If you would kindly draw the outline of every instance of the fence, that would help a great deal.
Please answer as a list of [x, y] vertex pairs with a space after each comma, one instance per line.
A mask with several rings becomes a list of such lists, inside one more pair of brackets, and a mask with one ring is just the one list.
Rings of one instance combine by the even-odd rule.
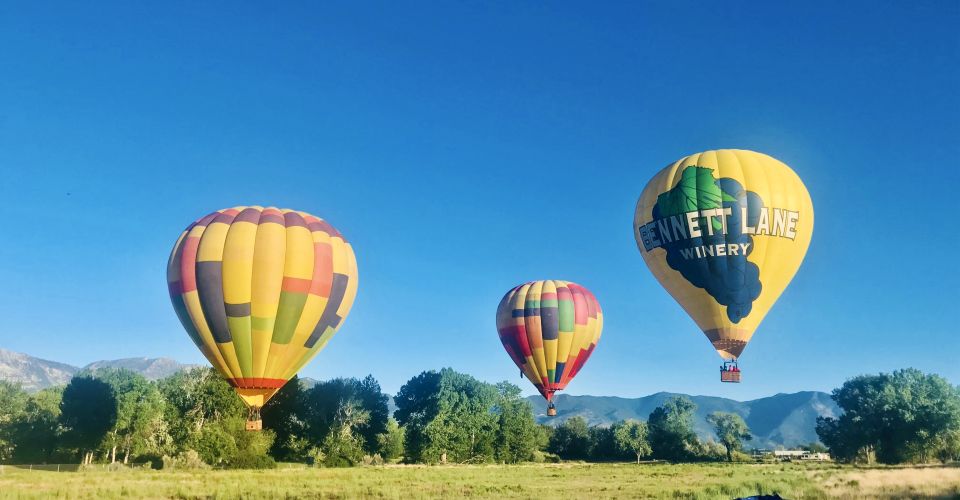
[[15, 464], [11, 465], [0, 465], [0, 475], [8, 469], [29, 470], [63, 472], [74, 472], [78, 471], [81, 465], [79, 464]]
[[[141, 469], [150, 468], [149, 464], [140, 463], [126, 464], [118, 463], [109, 464], [93, 464], [83, 465], [75, 463], [67, 464], [0, 464], [0, 475], [11, 469], [22, 470], [57, 472], [77, 472], [85, 470], [95, 470], [112, 471], [134, 469]], [[300, 463], [291, 463], [281, 462], [276, 464], [276, 469], [305, 469], [310, 466]], [[221, 465], [216, 465], [209, 468], [218, 470], [229, 468]]]
[[113, 470], [142, 467], [144, 464], [139, 464], [125, 465], [120, 463], [108, 464], [90, 464], [85, 466], [77, 463], [72, 463], [68, 464], [0, 464], [0, 475], [10, 469], [55, 472], [77, 472], [81, 470]]

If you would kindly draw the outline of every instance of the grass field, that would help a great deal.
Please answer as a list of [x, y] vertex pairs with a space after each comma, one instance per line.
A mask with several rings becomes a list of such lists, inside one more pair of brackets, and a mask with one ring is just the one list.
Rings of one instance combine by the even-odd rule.
[[886, 468], [856, 468], [844, 466], [793, 464], [692, 464], [678, 465], [656, 464], [558, 464], [552, 465], [486, 466], [389, 466], [340, 469], [288, 468], [264, 471], [162, 471], [140, 470], [61, 472], [34, 471], [5, 467], [0, 472], [0, 498], [346, 498], [445, 498], [468, 497], [502, 498], [655, 498], [726, 499], [763, 493], [777, 493], [789, 499], [830, 498], [960, 498], [960, 467]]

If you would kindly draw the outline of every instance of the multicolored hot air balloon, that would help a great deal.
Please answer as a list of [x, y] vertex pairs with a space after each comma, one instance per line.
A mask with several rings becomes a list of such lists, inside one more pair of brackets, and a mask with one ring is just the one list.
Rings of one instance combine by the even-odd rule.
[[812, 202], [802, 181], [787, 165], [767, 155], [745, 150], [715, 150], [692, 155], [679, 160], [660, 171], [643, 190], [636, 207], [633, 228], [638, 247], [649, 269], [694, 320], [725, 361], [720, 380], [727, 382], [740, 382], [740, 372], [736, 362], [762, 320], [796, 273], [810, 244], [814, 221]]
[[552, 401], [555, 391], [562, 390], [580, 370], [593, 351], [600, 337], [603, 321], [600, 305], [592, 293], [582, 286], [567, 281], [547, 280], [527, 283], [513, 288], [502, 299], [497, 310], [496, 321], [500, 339], [509, 356], [549, 403], [548, 416], [556, 416], [556, 409]]
[[321, 219], [306, 213], [284, 209], [240, 206], [211, 213], [187, 227], [175, 244], [168, 263], [167, 274], [170, 296], [177, 314], [191, 338], [209, 361], [230, 383], [251, 411], [248, 429], [260, 429], [259, 409], [295, 374], [323, 348], [340, 326], [352, 306], [357, 290], [358, 275], [355, 257], [351, 246], [336, 229]]

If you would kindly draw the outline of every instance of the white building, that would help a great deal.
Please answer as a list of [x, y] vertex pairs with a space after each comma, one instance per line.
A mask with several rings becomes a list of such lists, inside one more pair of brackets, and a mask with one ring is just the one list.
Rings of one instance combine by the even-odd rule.
[[780, 460], [799, 460], [822, 461], [829, 461], [831, 459], [828, 453], [824, 453], [812, 452], [804, 450], [775, 450], [773, 453], [774, 457]]

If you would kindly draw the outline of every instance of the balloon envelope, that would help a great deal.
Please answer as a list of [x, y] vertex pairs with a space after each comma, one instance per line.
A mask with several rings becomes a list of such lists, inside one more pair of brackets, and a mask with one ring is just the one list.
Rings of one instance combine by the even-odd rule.
[[350, 310], [357, 290], [357, 266], [352, 248], [339, 232], [323, 220], [306, 213], [284, 209], [240, 206], [211, 213], [187, 227], [176, 243], [169, 259], [167, 273], [170, 296], [177, 314], [191, 338], [209, 361], [230, 383], [248, 406], [258, 409], [300, 369], [326, 345]]
[[555, 391], [564, 389], [568, 383], [579, 371], [592, 353], [598, 341], [602, 330], [603, 316], [598, 300], [586, 288], [571, 282], [555, 280], [546, 280], [527, 283], [513, 288], [502, 299], [497, 310], [496, 321], [501, 342], [513, 361], [549, 402]]
[[744, 150], [715, 150], [685, 157], [661, 170], [645, 187], [636, 206], [633, 230], [640, 251], [651, 272], [694, 320], [724, 360], [739, 357], [759, 324], [791, 280], [801, 264], [812, 237], [814, 214], [810, 196], [798, 176], [786, 165], [768, 155]]

